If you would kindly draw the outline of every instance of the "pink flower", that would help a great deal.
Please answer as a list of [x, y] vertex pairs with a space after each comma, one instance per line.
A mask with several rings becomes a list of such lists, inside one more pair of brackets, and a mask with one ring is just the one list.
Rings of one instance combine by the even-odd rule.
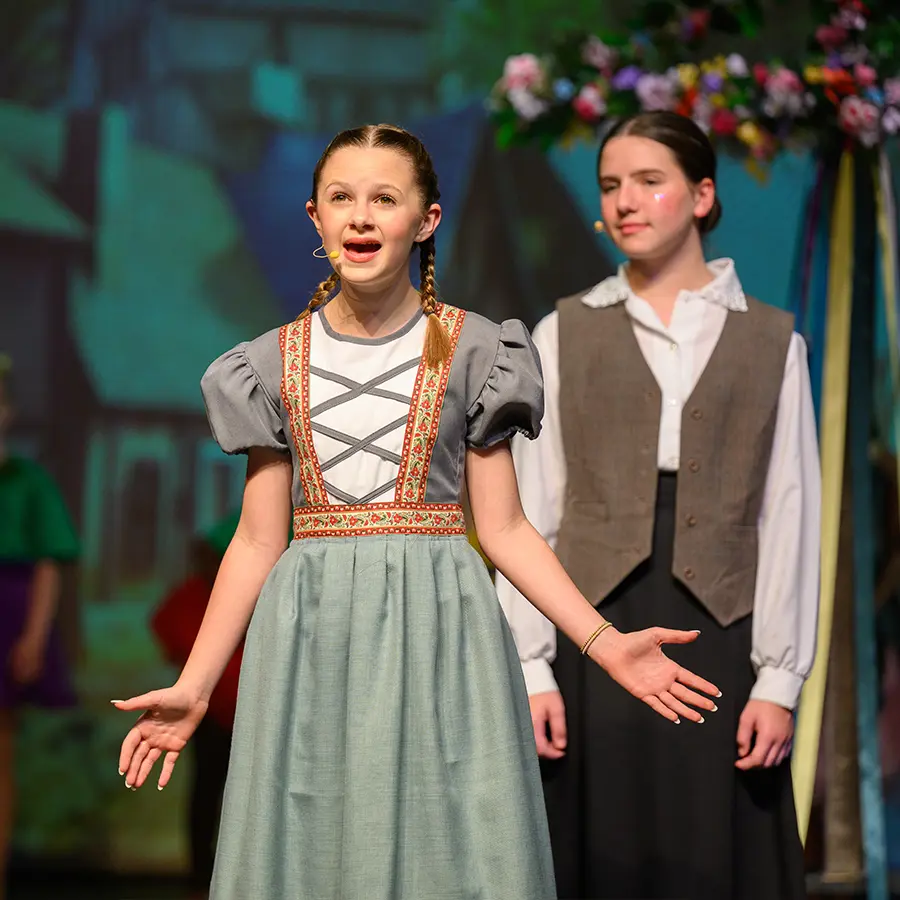
[[603, 43], [600, 39], [592, 35], [582, 47], [582, 59], [585, 63], [594, 67], [599, 71], [606, 72], [614, 63], [616, 59], [616, 51], [612, 48]]
[[543, 79], [544, 75], [540, 63], [535, 55], [528, 53], [511, 56], [505, 61], [503, 76], [503, 84], [506, 90], [519, 88], [528, 89], [538, 85]]
[[890, 78], [885, 81], [884, 86], [885, 100], [888, 105], [900, 106], [900, 78]]
[[863, 31], [866, 27], [866, 18], [860, 10], [844, 7], [833, 19], [834, 24], [838, 27], [850, 30]]
[[674, 95], [676, 82], [670, 76], [654, 74], [648, 74], [640, 77], [637, 83], [635, 91], [641, 103], [642, 109], [646, 111], [665, 110], [670, 110], [674, 107], [675, 99]]
[[854, 74], [857, 81], [860, 86], [865, 88], [873, 86], [877, 80], [877, 74], [874, 68], [868, 65], [858, 62], [854, 68]]
[[803, 85], [799, 76], [793, 71], [782, 66], [777, 69], [771, 74], [766, 86], [770, 91], [781, 93], [800, 93], [803, 89]]
[[815, 35], [817, 42], [827, 51], [833, 50], [844, 44], [848, 38], [848, 31], [844, 28], [838, 25], [833, 24], [831, 25], [822, 25], [816, 30]]
[[864, 146], [872, 147], [877, 143], [879, 135], [879, 112], [877, 107], [873, 104], [863, 100], [857, 96], [847, 96], [842, 101], [839, 113], [839, 121], [842, 128], [848, 133], [857, 137]]
[[585, 85], [571, 103], [575, 111], [584, 121], [593, 122], [600, 118], [606, 111], [607, 107], [606, 102], [598, 88], [594, 85]]

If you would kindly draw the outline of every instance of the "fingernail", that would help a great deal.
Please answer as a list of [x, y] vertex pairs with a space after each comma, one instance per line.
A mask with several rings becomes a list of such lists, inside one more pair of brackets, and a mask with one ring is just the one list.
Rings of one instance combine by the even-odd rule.
[[121, 700], [110, 700], [109, 702], [112, 704], [121, 703], [125, 701]]
[[157, 788], [157, 790], [161, 792], [164, 788], [163, 787], [158, 785]]
[[129, 789], [133, 792], [136, 792], [137, 788], [136, 787], [132, 787]]
[[125, 783], [125, 787], [128, 789], [131, 789], [132, 785], [126, 781]]
[[718, 707], [714, 704], [711, 711], [714, 712], [718, 711]]
[[120, 776], [124, 776], [125, 772], [123, 770], [119, 769], [118, 770], [118, 775]]
[[694, 629], [690, 631], [693, 633], [699, 634], [702, 632], [698, 629]]
[[720, 690], [716, 695], [717, 698], [721, 698], [722, 697], [722, 693]]
[[705, 721], [705, 719], [701, 716], [698, 722], [698, 724], [703, 724]]
[[677, 718], [674, 720], [674, 724], [680, 724], [681, 722], [680, 718]]

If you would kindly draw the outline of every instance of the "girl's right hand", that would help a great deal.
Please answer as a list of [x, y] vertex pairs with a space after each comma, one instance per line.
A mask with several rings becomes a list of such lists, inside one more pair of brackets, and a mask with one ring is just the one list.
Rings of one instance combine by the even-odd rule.
[[143, 785], [157, 760], [165, 754], [157, 789], [162, 790], [169, 781], [176, 762], [187, 741], [194, 732], [207, 711], [208, 703], [177, 683], [171, 688], [153, 691], [124, 701], [111, 701], [116, 708], [125, 711], [142, 710], [142, 714], [123, 741], [119, 761], [119, 774], [125, 776], [126, 787], [136, 789]]

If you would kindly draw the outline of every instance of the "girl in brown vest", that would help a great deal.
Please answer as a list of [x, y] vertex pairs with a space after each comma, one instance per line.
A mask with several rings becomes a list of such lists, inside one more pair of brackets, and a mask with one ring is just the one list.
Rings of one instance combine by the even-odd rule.
[[789, 761], [794, 711], [813, 662], [818, 599], [819, 471], [816, 431], [804, 342], [793, 330], [792, 316], [745, 295], [731, 259], [705, 260], [702, 240], [722, 215], [715, 188], [716, 157], [706, 136], [689, 118], [653, 111], [622, 122], [604, 140], [597, 163], [605, 231], [628, 259], [615, 275], [586, 292], [561, 301], [534, 331], [545, 377], [546, 412], [539, 440], [513, 444], [524, 511], [560, 557], [579, 589], [620, 628], [632, 631], [660, 621], [671, 628], [702, 630], [703, 641], [672, 651], [679, 663], [707, 674], [723, 690], [718, 712], [697, 729], [671, 727], [593, 671], [501, 575], [498, 590], [514, 634], [526, 679], [543, 777], [560, 898], [615, 898], [621, 900], [794, 900], [805, 896], [803, 854], [796, 823]]

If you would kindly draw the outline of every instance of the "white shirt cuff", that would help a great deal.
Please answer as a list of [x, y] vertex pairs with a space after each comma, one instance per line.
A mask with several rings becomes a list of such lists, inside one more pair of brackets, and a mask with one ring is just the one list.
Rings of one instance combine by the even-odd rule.
[[756, 681], [750, 695], [750, 699], [767, 701], [791, 710], [795, 710], [799, 702], [800, 695], [804, 682], [804, 678], [786, 669], [769, 666], [761, 666], [758, 672]]
[[553, 675], [550, 664], [543, 658], [522, 661], [522, 668], [527, 690], [529, 696], [540, 693], [549, 692], [557, 692], [559, 689]]

